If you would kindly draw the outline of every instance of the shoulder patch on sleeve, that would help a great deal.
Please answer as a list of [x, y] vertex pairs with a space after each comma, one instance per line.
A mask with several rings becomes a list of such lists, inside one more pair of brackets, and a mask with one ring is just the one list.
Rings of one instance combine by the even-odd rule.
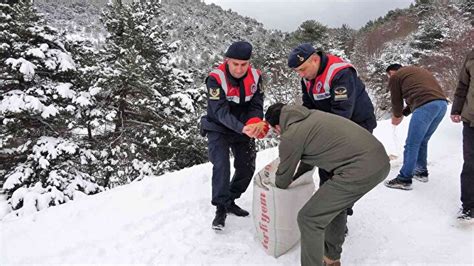
[[210, 88], [209, 91], [209, 99], [212, 100], [219, 100], [220, 98], [220, 89], [218, 88]]
[[346, 100], [348, 99], [347, 90], [345, 87], [338, 87], [334, 89], [334, 100], [337, 101], [341, 101]]

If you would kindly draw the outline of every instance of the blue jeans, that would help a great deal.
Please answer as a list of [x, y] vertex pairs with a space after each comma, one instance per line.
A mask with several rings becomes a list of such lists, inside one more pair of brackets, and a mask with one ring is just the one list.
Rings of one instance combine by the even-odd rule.
[[447, 100], [436, 100], [427, 103], [415, 109], [412, 116], [404, 149], [404, 154], [403, 165], [398, 176], [402, 181], [409, 182], [411, 183], [414, 172], [420, 172], [427, 171], [427, 148], [429, 139], [435, 131], [445, 115], [447, 107]]

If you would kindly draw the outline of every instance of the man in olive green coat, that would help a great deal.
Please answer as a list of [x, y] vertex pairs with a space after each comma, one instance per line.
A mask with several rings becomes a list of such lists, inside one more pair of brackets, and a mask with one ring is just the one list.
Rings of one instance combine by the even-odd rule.
[[[389, 159], [383, 146], [375, 137], [366, 130], [349, 120], [336, 115], [316, 110], [310, 110], [302, 106], [287, 106], [279, 102], [269, 107], [264, 118], [281, 136], [279, 150], [280, 164], [276, 173], [275, 184], [278, 188], [286, 189], [290, 184], [300, 173], [295, 174], [299, 162], [329, 170], [334, 173], [333, 177], [322, 185], [299, 212], [297, 220], [301, 234], [301, 265], [323, 265], [323, 258], [326, 265], [340, 265], [340, 258], [345, 237], [344, 233], [347, 220], [340, 217], [347, 217], [340, 214], [350, 207], [364, 195], [386, 178], [390, 170]], [[330, 232], [325, 230], [331, 222]]]
[[463, 154], [464, 162], [461, 177], [461, 195], [462, 209], [458, 219], [461, 221], [474, 221], [474, 48], [468, 54], [460, 71], [458, 85], [455, 92], [451, 113], [451, 120], [456, 123], [463, 122]]

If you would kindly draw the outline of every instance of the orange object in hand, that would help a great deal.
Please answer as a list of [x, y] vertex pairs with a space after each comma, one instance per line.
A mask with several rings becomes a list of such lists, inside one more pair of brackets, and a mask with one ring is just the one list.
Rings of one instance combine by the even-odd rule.
[[258, 128], [259, 133], [260, 132], [257, 136], [258, 139], [263, 139], [267, 134], [269, 130], [269, 126], [267, 122], [266, 121], [262, 121], [262, 119], [258, 117], [251, 117], [246, 123], [246, 125], [252, 125]]

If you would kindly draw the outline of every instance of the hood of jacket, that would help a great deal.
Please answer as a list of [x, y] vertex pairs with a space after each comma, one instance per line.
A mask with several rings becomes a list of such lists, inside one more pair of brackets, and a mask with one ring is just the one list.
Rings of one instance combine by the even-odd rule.
[[295, 123], [303, 120], [307, 118], [311, 113], [311, 111], [305, 107], [301, 106], [296, 106], [288, 105], [284, 107], [283, 106], [282, 111], [280, 117], [280, 121], [281, 133], [285, 132], [289, 127], [291, 125]]

